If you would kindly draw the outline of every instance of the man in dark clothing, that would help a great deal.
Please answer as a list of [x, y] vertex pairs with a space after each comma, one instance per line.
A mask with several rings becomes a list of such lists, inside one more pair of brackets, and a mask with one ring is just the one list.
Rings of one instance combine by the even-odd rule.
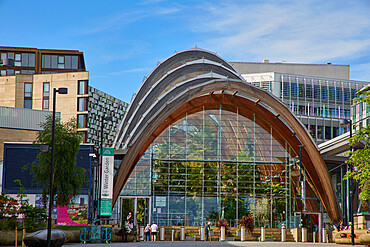
[[211, 221], [210, 223], [209, 221], [205, 228], [205, 239], [206, 237], [205, 241], [208, 241], [210, 230]]

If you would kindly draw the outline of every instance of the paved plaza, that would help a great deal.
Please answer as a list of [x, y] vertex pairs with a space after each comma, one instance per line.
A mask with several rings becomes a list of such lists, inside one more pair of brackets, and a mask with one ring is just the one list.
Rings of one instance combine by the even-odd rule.
[[[117, 247], [132, 247], [136, 246], [136, 247], [140, 246], [157, 247], [168, 247], [172, 246], [181, 247], [185, 247], [189, 246], [194, 247], [211, 247], [215, 246], [232, 247], [263, 247], [293, 247], [297, 246], [308, 247], [315, 247], [313, 246], [322, 247], [326, 247], [335, 246], [337, 247], [344, 246], [348, 247], [352, 245], [342, 245], [331, 243], [307, 243], [285, 242], [249, 242], [251, 241], [245, 242], [220, 242], [212, 241], [214, 242], [191, 241], [176, 241], [174, 242], [168, 241], [146, 242], [142, 241], [140, 242], [118, 242], [106, 244], [86, 244], [82, 245], [76, 243], [63, 245], [69, 247], [75, 246], [84, 247], [98, 247], [102, 246]], [[363, 245], [355, 245], [358, 246], [365, 246]]]

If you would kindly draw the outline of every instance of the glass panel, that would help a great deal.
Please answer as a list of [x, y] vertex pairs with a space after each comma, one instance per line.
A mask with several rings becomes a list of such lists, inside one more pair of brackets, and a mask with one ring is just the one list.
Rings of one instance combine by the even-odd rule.
[[42, 55], [43, 59], [43, 68], [50, 68], [51, 64], [51, 56], [49, 55]]
[[71, 68], [74, 69], [78, 69], [78, 56], [72, 56], [72, 61]]
[[72, 60], [71, 56], [65, 56], [65, 69], [71, 69], [72, 67], [72, 61], [70, 60]]
[[29, 64], [29, 54], [27, 53], [22, 53], [22, 66], [27, 66], [28, 68]]
[[14, 66], [21, 66], [21, 62], [20, 61], [16, 61], [15, 63], [14, 61]]
[[77, 118], [77, 122], [78, 128], [85, 128], [85, 121], [86, 115], [78, 115]]
[[78, 98], [78, 111], [85, 111], [85, 98]]
[[35, 54], [29, 54], [29, 65], [27, 66], [34, 67], [35, 65]]
[[7, 57], [7, 53], [1, 53], [1, 59], [6, 59]]
[[43, 108], [44, 110], [48, 110], [49, 108], [49, 99], [44, 99], [43, 102]]
[[32, 109], [32, 100], [24, 100], [24, 108], [28, 109]]
[[78, 81], [78, 94], [80, 95], [88, 93], [86, 92], [87, 88], [87, 81], [83, 80], [82, 81]]
[[64, 64], [64, 56], [59, 56], [58, 59], [58, 63], [63, 64]]
[[14, 74], [15, 74], [13, 69], [8, 69], [7, 72], [7, 76], [14, 76]]
[[64, 67], [64, 64], [58, 64], [58, 69], [64, 69], [65, 65]]
[[13, 53], [8, 53], [8, 59], [14, 59], [15, 58], [15, 54]]
[[57, 62], [58, 56], [56, 55], [52, 55], [51, 58], [51, 68], [54, 68], [52, 69], [57, 68], [58, 68]]
[[21, 54], [17, 54], [19, 53], [15, 54], [15, 61], [21, 61]]
[[1, 70], [1, 76], [6, 76], [6, 70]]

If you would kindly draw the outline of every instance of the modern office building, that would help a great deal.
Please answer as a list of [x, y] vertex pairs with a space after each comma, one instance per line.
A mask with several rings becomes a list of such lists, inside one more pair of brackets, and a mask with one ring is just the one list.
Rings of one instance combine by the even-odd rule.
[[0, 106], [19, 108], [34, 109], [46, 111], [52, 111], [53, 95], [53, 88], [57, 88], [64, 87], [68, 88], [68, 94], [64, 95], [57, 95], [56, 106], [56, 111], [61, 113], [61, 120], [66, 121], [72, 118], [76, 118], [78, 123], [78, 132], [82, 134], [84, 143], [100, 144], [100, 130], [102, 116], [112, 116], [113, 120], [104, 125], [104, 133], [109, 135], [104, 135], [104, 143], [110, 145], [113, 141], [114, 131], [123, 115], [128, 104], [94, 88], [89, 86], [89, 72], [86, 71], [83, 53], [79, 51], [71, 50], [59, 50], [28, 48], [8, 47], [0, 47], [1, 59], [0, 68], [1, 72], [0, 81]]
[[135, 95], [119, 128], [114, 143], [115, 150], [125, 150], [125, 155], [116, 173], [114, 181], [114, 201], [120, 207], [127, 199], [133, 199], [137, 202], [141, 201], [146, 209], [143, 213], [145, 223], [154, 220], [161, 225], [197, 225], [224, 217], [233, 225], [241, 216], [252, 213], [257, 226], [279, 227], [279, 222], [286, 222], [289, 228], [298, 227], [299, 224], [323, 226], [323, 222], [333, 222], [343, 217], [325, 164], [312, 137], [304, 126], [281, 100], [268, 91], [249, 83], [226, 61], [215, 54], [198, 48], [194, 48], [176, 53], [158, 64], [154, 70], [149, 74]]
[[[350, 119], [352, 101], [356, 96], [356, 92], [369, 83], [367, 82], [349, 80], [347, 77], [349, 74], [349, 66], [328, 64], [324, 65], [284, 64], [280, 63], [276, 64], [266, 63], [233, 63], [237, 70], [243, 77], [246, 81], [271, 92], [283, 102], [301, 121], [318, 144], [336, 137], [346, 132], [348, 128], [340, 126], [341, 119]], [[244, 73], [252, 71], [251, 67], [256, 71], [272, 70], [268, 72], [258, 73]]]
[[45, 74], [67, 72], [73, 72], [86, 71], [83, 53], [77, 50], [66, 50], [44, 49], [31, 48], [13, 47], [8, 47], [0, 46], [0, 76], [13, 76], [19, 74]]
[[[370, 106], [368, 103], [364, 102], [355, 102], [352, 107], [352, 120], [354, 125], [358, 128], [361, 126], [369, 126], [370, 124]], [[370, 84], [368, 84], [368, 85], [360, 89], [359, 92], [366, 92], [370, 90]]]

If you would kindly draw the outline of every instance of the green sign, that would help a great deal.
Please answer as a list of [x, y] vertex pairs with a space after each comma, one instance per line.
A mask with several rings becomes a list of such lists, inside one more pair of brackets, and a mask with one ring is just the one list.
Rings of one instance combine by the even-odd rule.
[[103, 216], [111, 216], [112, 214], [112, 200], [102, 200], [101, 203], [101, 210], [100, 215]]
[[103, 147], [102, 152], [103, 150], [102, 155], [107, 156], [114, 156], [114, 148], [112, 147]]

